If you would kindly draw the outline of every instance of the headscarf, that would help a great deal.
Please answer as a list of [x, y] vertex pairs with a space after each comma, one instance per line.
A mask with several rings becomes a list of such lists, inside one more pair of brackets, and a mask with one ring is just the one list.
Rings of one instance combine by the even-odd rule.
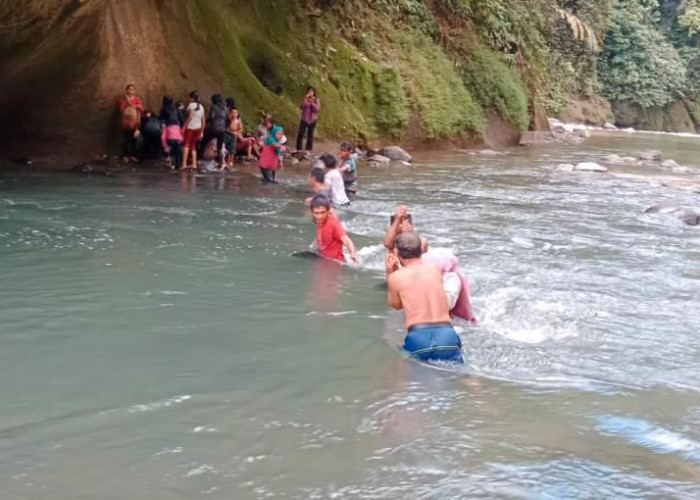
[[278, 125], [275, 125], [271, 130], [265, 139], [265, 144], [267, 145], [271, 145], [277, 143], [277, 139], [276, 136], [278, 132], [283, 131], [283, 127]]
[[437, 266], [443, 274], [449, 272], [455, 272], [459, 277], [462, 285], [460, 294], [454, 307], [450, 312], [454, 315], [462, 318], [476, 324], [476, 318], [473, 313], [470, 298], [468, 279], [459, 266], [459, 261], [455, 255], [447, 249], [436, 248], [430, 250], [422, 255], [422, 261], [431, 263]]

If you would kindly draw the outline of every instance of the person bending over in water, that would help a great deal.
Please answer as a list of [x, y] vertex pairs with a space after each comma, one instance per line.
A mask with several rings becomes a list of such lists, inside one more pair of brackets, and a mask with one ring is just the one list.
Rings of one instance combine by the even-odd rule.
[[[384, 245], [389, 252], [393, 251], [397, 236], [405, 232], [412, 232], [414, 229], [412, 222], [412, 218], [408, 211], [406, 206], [402, 205], [397, 208], [396, 214], [391, 217], [390, 226], [387, 230], [384, 240]], [[421, 244], [422, 252], [424, 253], [428, 251], [428, 244], [427, 239], [421, 237]]]
[[339, 219], [331, 214], [331, 205], [328, 199], [322, 195], [316, 195], [311, 201], [310, 206], [313, 217], [316, 223], [316, 242], [318, 249], [319, 255], [324, 258], [345, 262], [346, 260], [342, 250], [344, 245], [349, 250], [351, 259], [355, 265], [359, 264], [354, 244], [348, 236]]
[[386, 264], [388, 287], [388, 303], [391, 308], [405, 311], [405, 320], [407, 331], [403, 348], [415, 358], [421, 361], [444, 361], [464, 363], [461, 340], [452, 326], [447, 298], [443, 286], [442, 274], [435, 265], [422, 261], [421, 239], [416, 232], [404, 232], [397, 237], [393, 252], [387, 255]]

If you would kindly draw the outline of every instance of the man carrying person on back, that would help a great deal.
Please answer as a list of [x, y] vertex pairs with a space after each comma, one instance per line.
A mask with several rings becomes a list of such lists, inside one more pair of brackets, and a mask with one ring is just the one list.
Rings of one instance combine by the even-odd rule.
[[387, 255], [386, 264], [388, 287], [388, 303], [391, 308], [405, 311], [405, 319], [407, 331], [403, 348], [412, 356], [421, 361], [444, 361], [464, 363], [461, 340], [452, 326], [447, 298], [443, 286], [442, 274], [436, 266], [422, 260], [421, 238], [416, 232], [402, 232], [396, 239], [393, 251]]

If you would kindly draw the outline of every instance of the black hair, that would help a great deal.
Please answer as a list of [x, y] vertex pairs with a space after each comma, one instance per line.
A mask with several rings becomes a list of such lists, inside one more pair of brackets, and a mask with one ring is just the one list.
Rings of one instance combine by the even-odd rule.
[[330, 210], [330, 200], [326, 196], [322, 195], [317, 195], [312, 198], [310, 203], [310, 207], [312, 210], [315, 208], [323, 207]]
[[223, 103], [224, 101], [224, 99], [222, 95], [220, 94], [213, 94], [211, 98], [212, 103], [217, 105]]
[[336, 168], [337, 164], [336, 158], [332, 155], [327, 153], [321, 156], [320, 159], [323, 163], [327, 169], [332, 169]]
[[325, 174], [326, 176], [324, 169], [317, 167], [312, 167], [309, 173], [309, 177], [310, 177], [314, 178], [317, 182], [323, 184], [325, 181]]
[[422, 242], [420, 236], [414, 231], [410, 232], [406, 232], [402, 233], [396, 238], [395, 247], [397, 249], [399, 257], [403, 259], [416, 259], [421, 257], [422, 253]]
[[314, 97], [317, 97], [317, 91], [315, 87], [313, 86], [308, 86], [306, 94], [307, 92], [307, 95], [309, 91], [313, 90], [314, 94]]
[[175, 102], [175, 106], [178, 108], [180, 107], [184, 107], [184, 102], [180, 100], [179, 100]]
[[199, 92], [195, 90], [196, 91], [192, 91], [189, 95], [192, 100], [197, 104], [197, 108], [196, 109], [198, 112], [201, 107], [200, 98]]
[[162, 99], [162, 106], [164, 107], [168, 107], [174, 105], [174, 101], [171, 95], [164, 95]]
[[234, 98], [232, 97], [228, 97], [227, 99], [226, 97], [226, 102], [227, 108], [232, 109], [236, 108], [236, 102]]
[[352, 150], [352, 145], [349, 141], [345, 141], [341, 143], [340, 148], [341, 150], [350, 151]]

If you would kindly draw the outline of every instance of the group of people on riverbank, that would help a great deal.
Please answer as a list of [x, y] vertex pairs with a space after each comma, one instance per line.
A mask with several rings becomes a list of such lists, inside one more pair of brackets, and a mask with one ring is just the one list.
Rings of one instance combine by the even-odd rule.
[[[276, 171], [283, 167], [282, 158], [288, 151], [283, 127], [275, 122], [271, 114], [263, 112], [260, 123], [254, 132], [246, 132], [243, 120], [233, 97], [224, 98], [222, 94], [214, 94], [207, 109], [201, 101], [199, 92], [193, 90], [189, 95], [189, 102], [175, 101], [169, 94], [163, 97], [160, 112], [156, 114], [144, 106], [133, 84], [128, 84], [118, 102], [118, 106], [123, 134], [123, 157], [126, 162], [137, 162], [141, 159], [165, 159], [171, 168], [184, 171], [207, 170], [231, 170], [237, 157], [247, 161], [257, 161], [265, 181], [274, 183]], [[306, 151], [312, 151], [314, 143], [314, 134], [321, 105], [314, 88], [309, 87], [300, 105], [301, 119], [297, 139], [297, 150], [301, 151], [306, 136]]]

